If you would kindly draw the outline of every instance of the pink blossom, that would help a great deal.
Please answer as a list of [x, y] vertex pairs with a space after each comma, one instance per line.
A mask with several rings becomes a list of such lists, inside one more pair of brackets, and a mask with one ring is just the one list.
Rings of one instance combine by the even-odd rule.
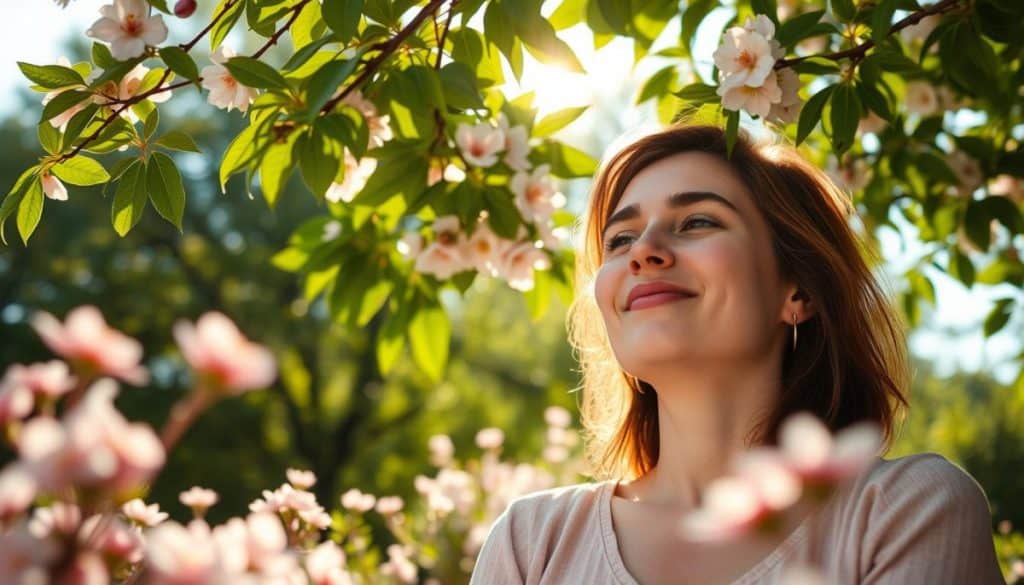
[[222, 566], [229, 575], [238, 575], [246, 573], [257, 574], [267, 578], [281, 578], [293, 573], [293, 569], [297, 568], [297, 559], [287, 551], [288, 538], [280, 519], [275, 515], [268, 513], [252, 513], [246, 519], [232, 518], [227, 523], [213, 528], [212, 535], [217, 548]]
[[174, 325], [173, 334], [186, 360], [206, 383], [213, 384], [211, 390], [222, 390], [232, 394], [239, 394], [253, 389], [265, 387], [272, 383], [276, 376], [276, 361], [267, 347], [248, 341], [229, 318], [218, 312], [208, 312], [200, 317], [195, 325], [182, 320]]
[[91, 387], [81, 402], [65, 415], [62, 422], [46, 417], [36, 417], [26, 424], [19, 439], [19, 451], [43, 490], [56, 493], [69, 486], [92, 487], [109, 490], [118, 493], [134, 488], [147, 481], [163, 466], [165, 454], [154, 432], [144, 424], [127, 422], [112, 404], [117, 391], [115, 382], [103, 378]]
[[396, 244], [396, 248], [402, 256], [408, 259], [415, 259], [423, 251], [424, 237], [418, 232], [409, 231], [403, 234], [403, 235]]
[[215, 491], [197, 486], [193, 486], [192, 488], [179, 494], [179, 501], [184, 505], [189, 507], [197, 517], [202, 517], [208, 509], [217, 503], [219, 499], [218, 495]]
[[741, 78], [730, 76], [725, 79], [715, 92], [722, 97], [722, 108], [735, 111], [744, 110], [754, 116], [767, 117], [771, 110], [772, 104], [779, 103], [782, 98], [782, 91], [778, 84], [777, 75], [768, 75], [761, 85], [752, 86], [741, 82]]
[[201, 85], [210, 92], [207, 99], [210, 104], [230, 112], [233, 108], [237, 108], [240, 112], [246, 112], [249, 106], [258, 96], [258, 90], [244, 85], [237, 81], [223, 63], [235, 56], [234, 51], [222, 44], [211, 57], [213, 64], [203, 68], [200, 73], [202, 78]]
[[858, 126], [858, 132], [865, 133], [879, 134], [889, 123], [879, 116], [874, 112], [869, 110], [866, 116], [860, 119]]
[[713, 54], [714, 62], [725, 77], [732, 87], [746, 86], [752, 88], [760, 87], [775, 76], [771, 74], [776, 60], [772, 53], [772, 47], [769, 38], [757, 31], [739, 27], [732, 27], [725, 32], [723, 43]]
[[531, 242], [523, 241], [508, 247], [502, 254], [498, 268], [499, 275], [506, 280], [511, 288], [524, 292], [532, 289], [534, 285], [534, 270], [545, 270], [551, 267], [551, 259]]
[[[50, 400], [58, 398], [74, 388], [76, 381], [74, 377], [70, 376], [69, 369], [66, 363], [58, 360], [52, 360], [45, 363], [37, 363], [26, 366], [19, 364], [15, 364], [9, 367], [4, 377], [0, 382], [0, 393], [5, 388], [22, 388], [27, 390], [33, 395], [45, 400]], [[4, 417], [0, 416], [0, 421]]]
[[351, 575], [345, 570], [346, 558], [344, 553], [337, 544], [332, 541], [325, 541], [312, 550], [306, 558], [305, 567], [310, 579], [310, 585], [351, 585], [354, 581]]
[[959, 194], [964, 196], [969, 195], [981, 186], [984, 180], [984, 174], [977, 160], [964, 152], [959, 150], [955, 150], [947, 155], [946, 154], [945, 160], [959, 180], [959, 184], [956, 186]]
[[502, 430], [498, 428], [490, 427], [481, 430], [477, 432], [475, 439], [476, 444], [483, 449], [497, 449], [504, 443], [505, 436]]
[[565, 408], [558, 406], [548, 406], [544, 412], [544, 418], [547, 424], [554, 427], [565, 428], [569, 427], [572, 421], [571, 413]]
[[352, 488], [344, 493], [341, 497], [340, 501], [343, 508], [361, 513], [366, 512], [373, 509], [376, 502], [376, 499], [374, 495], [362, 492], [356, 488]]
[[546, 222], [556, 208], [564, 206], [565, 198], [562, 194], [557, 192], [551, 183], [549, 175], [550, 168], [547, 164], [539, 166], [530, 173], [519, 172], [514, 175], [509, 184], [510, 189], [515, 196], [515, 203], [521, 214], [527, 221], [536, 222]]
[[465, 160], [470, 164], [484, 168], [492, 166], [498, 161], [498, 154], [505, 146], [505, 136], [500, 128], [496, 128], [485, 122], [482, 122], [472, 126], [462, 122], [456, 128], [456, 142]]
[[808, 413], [797, 413], [785, 421], [780, 428], [779, 441], [781, 452], [787, 464], [806, 481], [833, 484], [859, 474], [877, 455], [881, 440], [878, 425], [868, 422], [858, 423], [842, 430], [833, 438], [826, 427], [814, 416]]
[[800, 86], [799, 77], [796, 72], [789, 68], [785, 68], [778, 72], [777, 81], [781, 91], [781, 97], [779, 103], [773, 103], [766, 118], [781, 124], [787, 124], [797, 121], [802, 104], [799, 94]]
[[1, 428], [15, 421], [23, 420], [30, 415], [34, 407], [34, 399], [32, 391], [28, 388], [20, 385], [6, 384], [0, 384], [0, 428]]
[[482, 274], [493, 275], [497, 273], [497, 265], [500, 253], [503, 248], [502, 240], [493, 232], [486, 221], [481, 221], [465, 244], [464, 249], [467, 262]]
[[[109, 81], [98, 87], [92, 99], [94, 103], [101, 105], [108, 105], [130, 99], [141, 93], [142, 83], [151, 69], [139, 63], [123, 77], [119, 82]], [[172, 93], [169, 89], [150, 95], [147, 99], [155, 103], [162, 103], [172, 98]], [[102, 75], [103, 69], [94, 69], [87, 79], [90, 83]], [[121, 115], [132, 121], [138, 120], [129, 107]]]
[[441, 470], [435, 479], [420, 475], [414, 479], [414, 485], [417, 492], [426, 497], [428, 509], [442, 517], [456, 510], [461, 515], [467, 514], [476, 501], [475, 481], [472, 476], [464, 471], [446, 468]]
[[432, 465], [439, 467], [447, 465], [451, 462], [454, 452], [454, 445], [451, 439], [448, 435], [438, 434], [430, 437], [428, 441], [428, 448], [430, 452], [430, 460]]
[[307, 490], [315, 484], [317, 480], [316, 476], [312, 471], [289, 468], [286, 473], [289, 483], [297, 489], [302, 490]]
[[378, 499], [375, 509], [379, 513], [383, 515], [392, 515], [401, 511], [404, 506], [404, 502], [402, 498], [398, 496], [386, 496]]
[[100, 8], [101, 17], [86, 32], [87, 36], [110, 43], [111, 55], [120, 62], [143, 55], [146, 45], [154, 46], [166, 41], [168, 32], [161, 15], [148, 16], [148, 4], [142, 0], [113, 0], [112, 4]]
[[939, 104], [938, 95], [934, 87], [926, 81], [921, 81], [911, 81], [906, 84], [905, 98], [908, 111], [923, 116], [929, 116], [939, 111]]
[[36, 508], [33, 512], [32, 518], [28, 524], [28, 529], [35, 538], [42, 540], [52, 537], [60, 539], [75, 534], [82, 522], [81, 509], [76, 505], [59, 501], [55, 501], [48, 506]]
[[143, 539], [140, 531], [127, 525], [117, 518], [97, 514], [87, 519], [82, 523], [78, 536], [79, 542], [82, 547], [89, 547], [107, 557], [121, 560], [130, 563], [137, 563], [143, 559]]
[[393, 138], [393, 132], [389, 125], [389, 115], [380, 116], [374, 103], [364, 97], [361, 91], [357, 89], [346, 96], [341, 103], [352, 107], [362, 114], [369, 130], [369, 146], [372, 148], [381, 146]]
[[416, 582], [418, 570], [415, 564], [411, 562], [405, 549], [399, 545], [390, 545], [387, 549], [389, 560], [380, 567], [380, 575], [396, 577], [401, 583], [411, 584]]
[[108, 326], [99, 310], [93, 306], [82, 306], [70, 311], [63, 325], [51, 314], [44, 312], [35, 313], [31, 321], [32, 326], [51, 350], [75, 364], [86, 368], [89, 373], [97, 373], [109, 375], [135, 385], [148, 384], [149, 374], [139, 363], [142, 356], [142, 347], [139, 342]]
[[36, 482], [30, 471], [21, 463], [12, 463], [0, 470], [0, 526], [7, 524], [11, 519], [17, 517], [27, 510], [34, 500], [36, 493]]
[[122, 513], [129, 519], [140, 526], [151, 527], [155, 526], [168, 519], [168, 514], [164, 512], [160, 511], [159, 504], [146, 505], [144, 501], [139, 498], [135, 498], [122, 505]]
[[145, 547], [146, 569], [149, 582], [155, 585], [213, 585], [222, 581], [218, 551], [208, 525], [200, 520], [194, 520], [186, 527], [174, 522], [163, 523], [147, 533]]
[[528, 142], [529, 137], [526, 128], [520, 125], [512, 126], [504, 113], [500, 113], [498, 117], [498, 127], [504, 135], [505, 140], [503, 161], [514, 171], [528, 171], [530, 164], [528, 156], [530, 150]]
[[466, 239], [465, 234], [461, 231], [458, 218], [453, 215], [437, 217], [432, 226], [436, 239], [417, 256], [414, 268], [417, 272], [432, 274], [438, 278], [443, 280], [470, 267], [465, 258], [464, 246]]
[[109, 585], [111, 577], [104, 559], [97, 553], [89, 550], [79, 552], [71, 563], [60, 575], [59, 583], [69, 585]]
[[332, 182], [324, 195], [327, 200], [335, 203], [342, 202], [351, 202], [364, 187], [377, 168], [377, 160], [368, 156], [358, 160], [346, 149], [344, 155], [344, 180], [340, 183]]
[[61, 552], [61, 545], [54, 539], [38, 539], [28, 532], [25, 524], [20, 524], [13, 528], [0, 534], [0, 583], [23, 584], [49, 582], [48, 567], [57, 561]]
[[45, 195], [50, 199], [64, 201], [68, 199], [68, 192], [66, 186], [53, 174], [49, 170], [45, 170], [40, 173], [40, 178], [41, 186]]
[[[72, 106], [49, 120], [50, 124], [55, 128], [65, 131], [67, 125], [74, 115], [86, 108], [86, 104], [81, 102]], [[66, 91], [73, 89], [84, 89], [85, 85], [78, 84], [54, 89], [46, 93], [41, 100], [44, 106], [57, 96]], [[60, 57], [57, 61], [58, 65], [71, 68], [71, 64], [66, 57]]]

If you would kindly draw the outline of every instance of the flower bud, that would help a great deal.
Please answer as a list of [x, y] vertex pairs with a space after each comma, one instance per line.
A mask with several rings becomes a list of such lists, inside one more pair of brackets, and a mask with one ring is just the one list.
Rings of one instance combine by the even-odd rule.
[[178, 0], [175, 5], [173, 10], [175, 15], [181, 18], [188, 18], [193, 14], [197, 6], [196, 0]]

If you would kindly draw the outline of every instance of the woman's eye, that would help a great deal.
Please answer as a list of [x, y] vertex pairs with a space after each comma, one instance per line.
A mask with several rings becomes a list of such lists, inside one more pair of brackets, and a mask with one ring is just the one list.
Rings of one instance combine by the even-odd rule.
[[624, 244], [628, 242], [631, 236], [627, 234], [619, 234], [607, 240], [605, 244], [605, 250], [610, 251], [614, 250]]
[[686, 220], [680, 225], [680, 229], [683, 230], [702, 227], [717, 227], [717, 223], [707, 218], [701, 217], [693, 217]]

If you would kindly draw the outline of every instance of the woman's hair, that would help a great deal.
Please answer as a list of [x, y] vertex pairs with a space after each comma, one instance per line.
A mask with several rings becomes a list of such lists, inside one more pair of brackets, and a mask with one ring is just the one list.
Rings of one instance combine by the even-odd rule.
[[880, 424], [886, 448], [892, 443], [897, 416], [908, 405], [904, 392], [909, 376], [902, 323], [872, 273], [865, 256], [878, 263], [876, 255], [868, 252], [847, 222], [854, 210], [846, 195], [792, 147], [754, 142], [742, 131], [728, 157], [724, 132], [715, 126], [676, 126], [642, 138], [623, 149], [604, 164], [594, 183], [585, 225], [583, 248], [577, 259], [577, 297], [570, 310], [568, 330], [582, 368], [582, 420], [587, 433], [587, 459], [594, 477], [636, 478], [656, 466], [659, 454], [659, 423], [655, 388], [623, 371], [614, 356], [593, 293], [593, 279], [603, 259], [602, 232], [631, 180], [643, 169], [662, 159], [684, 152], [702, 152], [718, 157], [741, 178], [769, 227], [774, 251], [783, 279], [796, 284], [811, 302], [816, 314], [799, 325], [799, 344], [795, 351], [787, 345], [783, 359], [780, 398], [773, 411], [758, 420], [747, 439], [748, 444], [776, 444], [779, 425], [791, 413], [810, 410], [834, 432], [855, 422], [866, 420]]

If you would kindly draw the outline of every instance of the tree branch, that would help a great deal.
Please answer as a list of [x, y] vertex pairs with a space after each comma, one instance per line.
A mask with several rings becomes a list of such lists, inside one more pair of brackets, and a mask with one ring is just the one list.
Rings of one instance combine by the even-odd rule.
[[416, 30], [428, 16], [437, 11], [440, 6], [446, 0], [431, 0], [410, 22], [393, 37], [379, 46], [380, 53], [370, 60], [356, 79], [338, 95], [327, 102], [320, 111], [326, 115], [341, 101], [372, 76], [384, 61], [400, 46], [402, 42]]
[[[823, 58], [834, 61], [840, 61], [844, 59], [850, 59], [857, 62], [864, 58], [867, 52], [876, 45], [875, 40], [869, 40], [852, 48], [824, 55], [811, 55], [789, 59], [779, 59], [774, 66], [776, 70], [793, 66], [811, 58]], [[959, 5], [961, 0], [943, 0], [931, 6], [911, 14], [891, 26], [887, 36], [918, 23], [926, 17], [951, 11]]]

